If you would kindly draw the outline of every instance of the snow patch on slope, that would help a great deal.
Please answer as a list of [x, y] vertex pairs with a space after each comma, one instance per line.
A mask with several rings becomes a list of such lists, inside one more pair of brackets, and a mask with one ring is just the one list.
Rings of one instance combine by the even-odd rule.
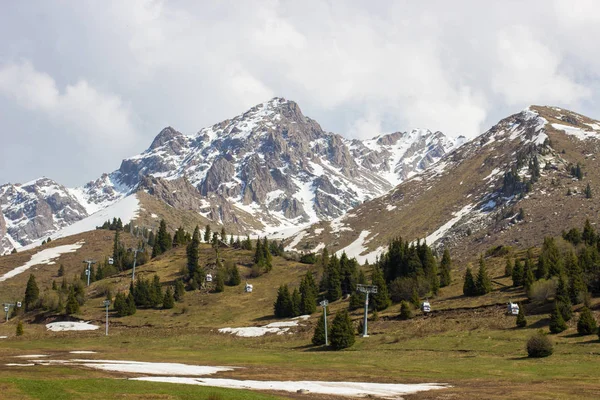
[[472, 210], [474, 206], [472, 204], [468, 204], [458, 211], [453, 213], [454, 217], [447, 222], [441, 226], [434, 232], [426, 237], [426, 242], [429, 246], [433, 244], [444, 236], [463, 216], [467, 214]]
[[1, 276], [0, 277], [0, 282], [4, 281], [24, 272], [35, 265], [48, 264], [55, 264], [54, 260], [62, 255], [62, 254], [74, 252], [78, 249], [81, 248], [84, 243], [83, 241], [70, 245], [64, 245], [42, 250], [31, 256], [31, 259], [27, 263], [8, 272]]

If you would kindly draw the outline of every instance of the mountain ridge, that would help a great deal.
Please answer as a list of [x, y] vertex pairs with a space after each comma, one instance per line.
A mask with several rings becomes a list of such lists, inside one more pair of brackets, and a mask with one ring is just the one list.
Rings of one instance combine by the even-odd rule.
[[[303, 115], [297, 103], [281, 98], [275, 98], [258, 105], [235, 117], [202, 129], [194, 135], [187, 136], [170, 127], [163, 128], [144, 152], [124, 160], [118, 169], [78, 188], [62, 188], [63, 197], [69, 199], [71, 208], [78, 211], [68, 223], [83, 219], [140, 190], [154, 193], [167, 203], [182, 205], [188, 210], [194, 210], [214, 223], [228, 225], [238, 232], [260, 234], [293, 230], [300, 226], [338, 217], [364, 201], [382, 195], [403, 180], [429, 167], [447, 152], [460, 145], [463, 140], [446, 137], [443, 133], [419, 130], [386, 134], [364, 141], [346, 139], [337, 134], [323, 131], [317, 122]], [[32, 213], [28, 223], [39, 228], [25, 238], [10, 217], [4, 232], [1, 252], [16, 244], [26, 245], [58, 231], [63, 225], [51, 222], [54, 215], [44, 214], [47, 224], [39, 225], [40, 215]], [[18, 200], [5, 198], [0, 204], [3, 212], [22, 203]], [[42, 209], [47, 199], [41, 195], [36, 198]], [[0, 187], [18, 187], [24, 186], [7, 184]], [[151, 185], [158, 185], [163, 188], [155, 191]]]

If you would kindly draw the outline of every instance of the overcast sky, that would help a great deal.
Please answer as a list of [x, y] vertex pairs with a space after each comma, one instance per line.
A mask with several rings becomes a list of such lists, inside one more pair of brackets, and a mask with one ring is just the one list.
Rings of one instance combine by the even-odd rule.
[[106, 1], [3, 1], [0, 23], [0, 183], [23, 182], [43, 175], [75, 187], [118, 168], [122, 159], [142, 152], [161, 129], [170, 125], [187, 135], [241, 112], [276, 95], [297, 101], [305, 114], [319, 121], [324, 129], [355, 138], [368, 138], [383, 132], [423, 128], [472, 137], [484, 131], [500, 119], [533, 104], [557, 105], [600, 118], [599, 72], [600, 2], [590, 1], [322, 1]]

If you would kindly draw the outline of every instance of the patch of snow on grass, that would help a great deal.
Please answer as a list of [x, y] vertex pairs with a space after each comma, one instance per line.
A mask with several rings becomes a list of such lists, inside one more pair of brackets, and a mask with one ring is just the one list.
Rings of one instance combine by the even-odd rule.
[[48, 355], [42, 354], [36, 354], [32, 355], [24, 355], [14, 356], [17, 358], [33, 358], [48, 357]]
[[415, 384], [389, 384], [383, 383], [349, 382], [305, 381], [268, 381], [204, 378], [199, 379], [176, 377], [142, 377], [131, 379], [145, 381], [188, 384], [236, 389], [247, 389], [277, 391], [283, 391], [294, 393], [301, 391], [318, 394], [339, 396], [362, 397], [398, 398], [398, 396], [411, 394], [423, 391], [442, 389], [449, 387], [444, 384], [435, 383]]
[[397, 207], [393, 205], [389, 205], [389, 203], [386, 207], [387, 212], [388, 211], [391, 211], [397, 208]]
[[99, 326], [91, 324], [88, 322], [74, 322], [67, 321], [63, 322], [56, 322], [50, 323], [46, 325], [46, 329], [54, 332], [65, 331], [78, 331], [95, 330], [99, 329]]
[[281, 335], [289, 331], [291, 327], [299, 326], [299, 322], [308, 319], [310, 315], [303, 315], [287, 321], [278, 321], [259, 327], [223, 328], [217, 330], [221, 333], [226, 333], [233, 334], [240, 337], [258, 337], [263, 336], [268, 333], [273, 333], [279, 335]]
[[58, 246], [42, 250], [31, 256], [31, 259], [22, 266], [15, 268], [1, 276], [0, 277], [0, 282], [1, 282], [20, 274], [24, 272], [35, 265], [46, 264], [54, 264], [53, 260], [60, 257], [62, 254], [74, 252], [81, 247], [85, 243], [82, 241], [74, 244]]
[[454, 217], [440, 227], [434, 232], [426, 237], [426, 244], [432, 245], [446, 234], [463, 216], [470, 212], [474, 205], [468, 204], [461, 209], [457, 212], [453, 213]]
[[79, 350], [77, 351], [71, 351], [68, 353], [75, 354], [95, 354], [98, 352], [94, 351]]
[[149, 374], [156, 375], [173, 375], [200, 376], [211, 375], [220, 372], [234, 371], [233, 367], [209, 366], [201, 366], [176, 363], [160, 363], [114, 360], [71, 360], [86, 367], [108, 371], [131, 373]]
[[324, 228], [318, 228], [314, 230], [314, 234], [317, 235], [321, 234], [324, 230]]
[[24, 364], [16, 363], [7, 363], [6, 366], [33, 366], [37, 365], [33, 363], [22, 363]]

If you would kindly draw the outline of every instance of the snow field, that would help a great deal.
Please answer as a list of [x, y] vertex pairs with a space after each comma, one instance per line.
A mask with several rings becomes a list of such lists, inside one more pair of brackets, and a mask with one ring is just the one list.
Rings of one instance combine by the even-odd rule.
[[54, 322], [46, 325], [46, 329], [54, 332], [67, 331], [80, 331], [95, 330], [99, 329], [99, 326], [91, 324], [87, 322]]

